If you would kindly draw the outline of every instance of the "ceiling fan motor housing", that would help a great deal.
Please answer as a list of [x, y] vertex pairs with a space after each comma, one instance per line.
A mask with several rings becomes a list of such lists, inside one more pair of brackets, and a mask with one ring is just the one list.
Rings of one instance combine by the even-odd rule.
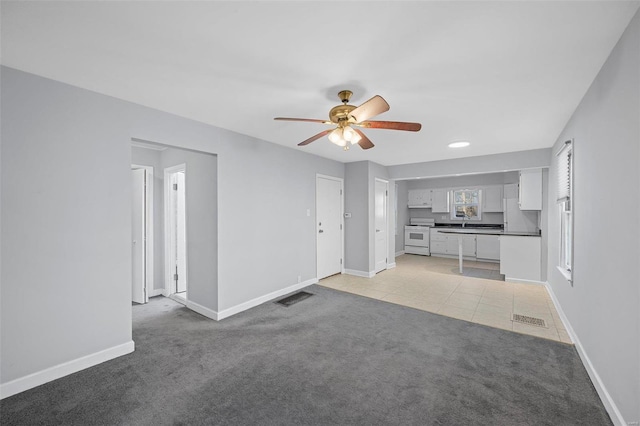
[[339, 98], [344, 105], [339, 105], [331, 109], [329, 113], [330, 120], [335, 123], [343, 127], [348, 124], [349, 118], [349, 113], [357, 107], [353, 105], [347, 105], [353, 93], [352, 91], [348, 90], [343, 90], [338, 93]]
[[350, 112], [354, 110], [356, 106], [346, 104], [340, 105], [333, 107], [330, 111], [329, 116], [331, 121], [337, 124], [343, 123], [347, 124], [349, 120], [349, 116]]

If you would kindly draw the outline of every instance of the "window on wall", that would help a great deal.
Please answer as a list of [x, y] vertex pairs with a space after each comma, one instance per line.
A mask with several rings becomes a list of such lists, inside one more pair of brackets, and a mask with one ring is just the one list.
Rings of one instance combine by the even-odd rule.
[[453, 191], [451, 215], [451, 219], [456, 220], [481, 220], [481, 190], [477, 189], [461, 189]]
[[570, 140], [565, 142], [557, 154], [556, 173], [557, 201], [560, 218], [560, 251], [559, 255], [558, 268], [568, 281], [572, 282], [573, 246], [573, 142]]

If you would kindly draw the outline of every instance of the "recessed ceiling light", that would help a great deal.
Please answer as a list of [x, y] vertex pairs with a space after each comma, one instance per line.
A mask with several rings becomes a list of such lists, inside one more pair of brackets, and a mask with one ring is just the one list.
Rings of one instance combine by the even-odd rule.
[[470, 145], [470, 142], [464, 141], [460, 141], [458, 142], [453, 142], [449, 144], [448, 143], [448, 147], [453, 148], [461, 148], [466, 147]]

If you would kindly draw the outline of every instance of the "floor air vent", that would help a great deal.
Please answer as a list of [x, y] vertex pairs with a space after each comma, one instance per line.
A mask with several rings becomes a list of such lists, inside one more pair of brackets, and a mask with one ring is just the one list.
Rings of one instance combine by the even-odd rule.
[[286, 307], [288, 307], [309, 297], [313, 296], [313, 294], [304, 291], [300, 291], [275, 302], [275, 303], [280, 304]]
[[523, 315], [515, 314], [513, 314], [513, 318], [512, 321], [535, 326], [547, 328], [547, 326], [544, 320], [544, 319], [537, 318]]

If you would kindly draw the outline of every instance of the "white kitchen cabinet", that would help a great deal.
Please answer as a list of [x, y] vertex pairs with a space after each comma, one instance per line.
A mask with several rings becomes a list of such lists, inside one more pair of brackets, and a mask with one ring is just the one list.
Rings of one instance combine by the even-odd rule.
[[431, 191], [432, 213], [449, 213], [450, 209], [449, 195], [450, 191], [446, 189], [434, 189]]
[[[463, 257], [476, 257], [476, 235], [462, 235], [462, 239]], [[459, 236], [455, 234], [451, 234], [447, 236], [447, 250], [446, 254], [455, 256], [459, 256]]]
[[476, 242], [476, 256], [478, 259], [495, 260], [497, 261], [500, 260], [500, 243], [498, 235], [477, 235]]
[[[464, 256], [472, 257], [476, 257], [476, 249], [477, 251], [476, 242], [476, 235], [463, 235], [462, 239], [463, 255]], [[456, 242], [456, 249], [454, 254], [458, 254], [458, 236], [454, 235]]]
[[542, 210], [542, 169], [534, 169], [530, 170], [524, 170], [520, 171], [519, 192], [519, 206], [521, 210]]
[[408, 207], [413, 208], [428, 208], [432, 206], [431, 197], [431, 189], [412, 189], [408, 191]]
[[499, 237], [500, 241], [500, 273], [505, 275], [505, 281], [528, 282], [541, 282], [541, 238], [530, 236], [509, 236], [503, 235]]
[[439, 233], [437, 229], [431, 227], [430, 238], [430, 246], [432, 254], [439, 254], [446, 255], [447, 253], [448, 235]]
[[503, 212], [503, 186], [490, 186], [482, 188], [482, 200], [483, 212], [487, 213], [492, 212]]
[[447, 254], [447, 236], [438, 232], [436, 228], [431, 228], [430, 233], [430, 246], [431, 254]]
[[[444, 234], [439, 232], [435, 228], [431, 230], [430, 240], [431, 238], [430, 244], [431, 254], [436, 254], [456, 256], [459, 254], [459, 249], [458, 234]], [[463, 256], [468, 257], [476, 257], [476, 235], [463, 235]]]
[[[457, 236], [453, 235], [447, 235], [446, 238], [447, 238], [446, 247], [446, 253], [444, 254], [451, 255], [458, 255], [458, 240]], [[464, 250], [464, 243], [463, 245], [463, 252]]]
[[444, 241], [435, 241], [430, 243], [430, 246], [431, 254], [447, 254], [447, 244], [446, 240]]

